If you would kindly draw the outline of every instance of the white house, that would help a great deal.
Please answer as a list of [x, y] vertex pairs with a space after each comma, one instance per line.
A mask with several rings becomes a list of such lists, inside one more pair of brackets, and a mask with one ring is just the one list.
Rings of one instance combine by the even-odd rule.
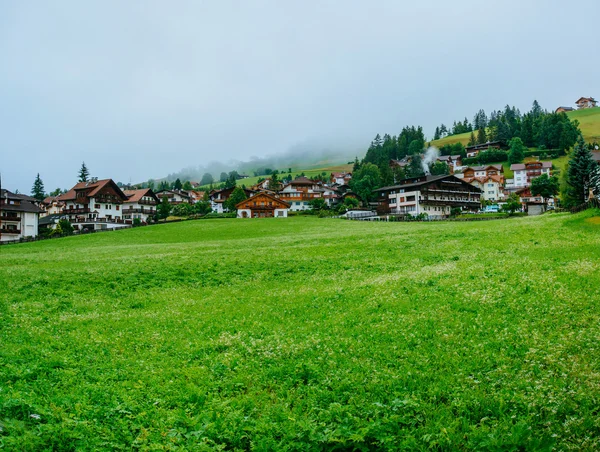
[[127, 200], [123, 202], [122, 214], [124, 220], [130, 220], [139, 219], [142, 223], [147, 223], [151, 222], [156, 214], [156, 209], [159, 202], [159, 199], [151, 189], [147, 188], [146, 189], [132, 190], [125, 190], [124, 193], [127, 197]]
[[156, 197], [161, 200], [165, 197], [167, 197], [169, 204], [174, 205], [185, 203], [192, 203], [192, 199], [187, 191], [183, 190], [174, 189], [170, 190], [162, 190], [155, 193]]
[[61, 213], [68, 216], [75, 229], [112, 229], [126, 227], [132, 222], [123, 219], [122, 212], [122, 205], [128, 198], [112, 179], [94, 180], [90, 182], [80, 182], [65, 194], [59, 196], [58, 200], [65, 204]]
[[425, 213], [431, 218], [437, 219], [448, 217], [453, 207], [458, 207], [469, 210], [476, 210], [480, 208], [481, 190], [452, 175], [443, 175], [439, 176], [423, 176], [416, 178], [403, 179], [398, 185], [381, 188], [375, 191], [379, 193], [378, 211], [382, 213], [399, 214], [408, 214], [414, 216]]
[[489, 201], [501, 201], [504, 197], [503, 190], [504, 186], [502, 177], [497, 175], [492, 176], [488, 176], [469, 178], [464, 178], [465, 181], [478, 188], [482, 191], [482, 199]]
[[43, 211], [36, 205], [37, 199], [24, 195], [16, 194], [4, 189], [0, 190], [0, 241], [12, 241], [30, 237], [37, 237], [38, 233], [39, 217]]
[[514, 176], [511, 184], [507, 184], [507, 188], [522, 188], [530, 186], [532, 180], [537, 177], [543, 174], [550, 176], [552, 175], [552, 162], [548, 161], [543, 162], [539, 161], [532, 162], [513, 164], [510, 167], [514, 174]]

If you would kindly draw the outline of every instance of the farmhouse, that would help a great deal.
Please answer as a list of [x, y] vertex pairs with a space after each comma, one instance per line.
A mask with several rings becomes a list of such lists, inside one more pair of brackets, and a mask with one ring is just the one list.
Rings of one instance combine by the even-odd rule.
[[574, 103], [577, 105], [578, 109], [583, 109], [596, 107], [597, 105], [597, 101], [592, 97], [581, 97]]
[[302, 176], [295, 179], [286, 185], [284, 187], [280, 192], [280, 198], [290, 204], [290, 207], [292, 211], [310, 210], [309, 202], [314, 199], [319, 198], [323, 196], [323, 192], [319, 183]]
[[439, 176], [424, 176], [402, 180], [399, 184], [374, 190], [378, 193], [378, 213], [407, 214], [414, 216], [425, 213], [432, 218], [444, 218], [449, 216], [453, 207], [458, 207], [468, 210], [476, 210], [480, 208], [481, 193], [480, 189], [471, 185], [465, 181], [452, 175], [441, 175]]
[[37, 199], [27, 196], [13, 193], [5, 189], [0, 189], [0, 241], [12, 241], [27, 237], [36, 237], [38, 234], [39, 215], [43, 210], [36, 205]]
[[128, 199], [123, 204], [122, 214], [124, 220], [130, 220], [139, 219], [142, 223], [147, 223], [151, 222], [156, 214], [156, 207], [160, 201], [154, 192], [150, 188], [134, 190], [125, 190], [124, 192]]
[[287, 217], [290, 204], [268, 193], [261, 192], [254, 195], [236, 205], [238, 218], [258, 218], [281, 217]]
[[75, 229], [107, 229], [124, 227], [128, 224], [123, 220], [121, 208], [128, 198], [112, 179], [106, 179], [89, 182], [80, 182], [66, 193], [57, 198], [64, 203], [63, 214], [68, 216]]
[[466, 157], [469, 158], [475, 157], [480, 153], [478, 152], [484, 151], [490, 148], [495, 149], [500, 149], [506, 146], [502, 141], [494, 141], [492, 142], [488, 142], [465, 147]]
[[560, 106], [555, 111], [555, 113], [567, 112], [574, 111], [574, 108], [570, 107]]
[[40, 215], [41, 218], [47, 215], [51, 215], [60, 214], [64, 207], [64, 203], [58, 199], [58, 195], [53, 197], [46, 197], [39, 206], [44, 211]]

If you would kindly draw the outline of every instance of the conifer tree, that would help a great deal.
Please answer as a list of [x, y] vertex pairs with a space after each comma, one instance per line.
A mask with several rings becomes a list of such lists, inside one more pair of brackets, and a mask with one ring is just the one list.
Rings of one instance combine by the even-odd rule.
[[43, 183], [40, 177], [39, 173], [38, 173], [32, 187], [31, 193], [34, 198], [40, 202], [44, 200], [45, 196], [44, 184]]
[[80, 170], [78, 176], [78, 181], [81, 182], [88, 182], [89, 178], [89, 171], [85, 164], [85, 162], [83, 162]]
[[480, 128], [478, 131], [477, 138], [477, 144], [483, 144], [487, 142], [487, 136], [484, 128]]
[[597, 166], [596, 162], [592, 159], [592, 155], [588, 147], [585, 143], [581, 134], [580, 134], [568, 164], [567, 177], [567, 204], [571, 204], [576, 205], [584, 202], [588, 199], [589, 191], [596, 176]]

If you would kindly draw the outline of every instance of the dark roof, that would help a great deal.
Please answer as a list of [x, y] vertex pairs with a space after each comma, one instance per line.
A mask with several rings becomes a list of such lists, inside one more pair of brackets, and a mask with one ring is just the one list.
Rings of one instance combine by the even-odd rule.
[[474, 150], [486, 148], [490, 146], [502, 146], [504, 143], [501, 141], [494, 141], [492, 142], [488, 142], [465, 147], [466, 151], [470, 149], [476, 149]]
[[52, 214], [46, 216], [39, 219], [39, 226], [45, 226], [57, 223], [60, 219], [68, 219], [68, 215], [62, 214]]
[[562, 109], [568, 111], [572, 111], [575, 109], [572, 107], [559, 106], [555, 111], [560, 110], [558, 109]]
[[285, 205], [286, 205], [289, 209], [291, 205], [287, 202], [281, 199], [266, 192], [260, 192], [253, 195], [237, 204], [236, 203], [236, 208], [244, 203], [249, 201], [256, 197], [260, 196], [264, 196], [275, 201]]
[[290, 184], [295, 185], [306, 185], [310, 184], [311, 185], [316, 183], [304, 176], [301, 176], [291, 181]]
[[0, 197], [3, 201], [7, 199], [17, 200], [20, 201], [20, 205], [5, 204], [1, 204], [0, 210], [5, 211], [19, 212], [30, 213], [40, 213], [44, 211], [32, 202], [37, 202], [36, 199], [26, 195], [16, 194], [4, 189], [0, 193]]
[[423, 176], [420, 178], [415, 178], [403, 179], [406, 181], [418, 179], [425, 179], [423, 180], [418, 180], [412, 183], [403, 183], [391, 186], [383, 187], [376, 190], [376, 192], [402, 188], [403, 189], [410, 188], [414, 188], [425, 185], [446, 178], [452, 178], [462, 183], [467, 184], [465, 181], [452, 175], [443, 175], [433, 176], [429, 175], [427, 176]]
[[21, 194], [17, 194], [5, 189], [2, 189], [0, 193], [0, 197], [5, 198], [23, 200], [31, 202], [38, 202], [37, 199], [27, 195]]

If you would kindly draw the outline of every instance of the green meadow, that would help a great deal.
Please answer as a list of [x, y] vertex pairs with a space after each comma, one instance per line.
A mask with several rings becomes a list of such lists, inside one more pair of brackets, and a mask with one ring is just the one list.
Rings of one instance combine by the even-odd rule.
[[0, 451], [395, 450], [600, 450], [600, 210], [575, 215], [559, 214], [479, 222], [375, 223], [305, 217], [255, 220], [200, 220], [0, 247]]

